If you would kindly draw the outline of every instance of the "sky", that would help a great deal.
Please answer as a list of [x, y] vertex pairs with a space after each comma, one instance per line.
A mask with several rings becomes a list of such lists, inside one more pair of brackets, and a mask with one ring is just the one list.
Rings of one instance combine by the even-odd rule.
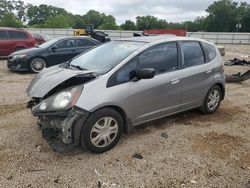
[[[167, 22], [180, 22], [189, 20], [193, 20], [197, 17], [206, 15], [205, 11], [208, 6], [213, 3], [214, 0], [23, 0], [24, 2], [33, 4], [34, 5], [46, 4], [51, 5], [58, 7], [63, 8], [69, 12], [76, 14], [84, 15], [87, 11], [93, 9], [98, 11], [102, 13], [113, 15], [116, 19], [117, 24], [125, 23], [125, 20], [130, 20], [135, 21], [136, 16], [143, 16], [150, 15], [158, 17], [158, 18], [167, 20]], [[250, 0], [244, 0], [244, 2], [250, 3]], [[238, 2], [242, 2], [239, 0], [234, 0]]]

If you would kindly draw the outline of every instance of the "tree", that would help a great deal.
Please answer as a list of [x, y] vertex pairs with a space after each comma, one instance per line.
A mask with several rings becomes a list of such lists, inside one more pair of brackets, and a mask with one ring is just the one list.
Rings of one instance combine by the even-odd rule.
[[21, 27], [23, 26], [21, 20], [18, 18], [12, 13], [6, 13], [2, 18], [2, 20], [0, 22], [0, 26], [7, 27]]
[[137, 30], [137, 27], [134, 22], [130, 20], [126, 20], [124, 24], [121, 25], [121, 28], [124, 30]]
[[216, 1], [208, 7], [206, 11], [209, 13], [209, 14], [206, 19], [208, 23], [207, 31], [224, 32], [231, 32], [235, 30], [236, 20], [236, 11], [237, 3], [230, 0], [219, 0], [221, 1]]
[[28, 21], [29, 21], [28, 25], [33, 26], [31, 25], [38, 24], [44, 24], [49, 17], [54, 17], [61, 14], [62, 16], [63, 14], [65, 18], [67, 14], [68, 15], [67, 11], [62, 8], [60, 8], [48, 5], [42, 4], [38, 6], [29, 5], [27, 12]]
[[14, 9], [13, 0], [0, 0], [0, 20], [2, 20], [5, 15], [6, 14], [12, 12]]
[[55, 16], [56, 17], [51, 16], [48, 18], [44, 24], [40, 24], [34, 25], [34, 27], [49, 28], [68, 28], [70, 27], [70, 23], [69, 25], [67, 18], [63, 15], [62, 14]]
[[152, 29], [160, 29], [167, 28], [168, 26], [168, 25], [167, 21], [162, 19], [157, 19], [159, 18], [152, 16], [148, 15], [146, 16], [140, 16], [136, 17], [136, 24], [139, 30]]
[[104, 19], [102, 13], [101, 15], [98, 11], [92, 10], [91, 10], [87, 12], [83, 17], [85, 23], [88, 24], [93, 24], [94, 26], [94, 28], [98, 28], [101, 24], [103, 24]]
[[98, 29], [107, 30], [118, 30], [118, 26], [114, 23], [104, 23], [98, 27]]

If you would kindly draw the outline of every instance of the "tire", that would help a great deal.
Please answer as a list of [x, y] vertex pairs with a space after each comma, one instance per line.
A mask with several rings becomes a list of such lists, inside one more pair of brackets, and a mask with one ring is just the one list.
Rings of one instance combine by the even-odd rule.
[[38, 57], [34, 57], [36, 58], [31, 59], [29, 67], [30, 71], [34, 73], [38, 73], [42, 71], [46, 66], [46, 61], [42, 58]]
[[209, 89], [209, 90], [206, 95], [205, 99], [202, 106], [201, 105], [200, 111], [205, 114], [211, 114], [215, 112], [218, 108], [222, 99], [222, 91], [220, 87], [216, 85]]
[[85, 122], [83, 125], [81, 132], [80, 142], [83, 149], [86, 149], [91, 152], [96, 153], [102, 153], [114, 147], [118, 142], [120, 140], [124, 124], [123, 118], [121, 116], [117, 111], [110, 108], [104, 108], [99, 110], [98, 110], [90, 115], [90, 116]]

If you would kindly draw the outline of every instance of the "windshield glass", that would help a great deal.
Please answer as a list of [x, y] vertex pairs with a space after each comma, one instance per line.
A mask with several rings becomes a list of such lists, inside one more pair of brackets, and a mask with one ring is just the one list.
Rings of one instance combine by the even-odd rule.
[[53, 39], [52, 39], [38, 46], [38, 47], [43, 48], [47, 48], [56, 43], [59, 39], [57, 38]]
[[141, 42], [121, 41], [113, 41], [108, 43], [107, 43], [93, 49], [83, 54], [72, 60], [71, 64], [72, 68], [77, 66], [85, 70], [93, 71], [98, 74], [100, 75], [104, 74], [113, 68], [123, 60], [142, 46], [146, 44]]

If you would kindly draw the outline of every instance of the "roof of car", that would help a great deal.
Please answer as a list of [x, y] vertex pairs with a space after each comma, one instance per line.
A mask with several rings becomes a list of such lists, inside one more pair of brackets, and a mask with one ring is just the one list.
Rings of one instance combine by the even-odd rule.
[[151, 36], [147, 36], [137, 37], [127, 38], [117, 39], [115, 40], [123, 41], [127, 41], [142, 42], [148, 43], [164, 39], [169, 39], [177, 37], [174, 35], [167, 34], [169, 35], [163, 35]]
[[116, 39], [116, 41], [126, 41], [141, 42], [148, 43], [160, 41], [158, 42], [162, 41], [164, 42], [167, 41], [174, 41], [185, 40], [189, 40], [204, 41], [204, 40], [196, 38], [189, 37], [177, 36], [169, 34], [165, 35], [149, 36], [136, 37], [128, 38]]

